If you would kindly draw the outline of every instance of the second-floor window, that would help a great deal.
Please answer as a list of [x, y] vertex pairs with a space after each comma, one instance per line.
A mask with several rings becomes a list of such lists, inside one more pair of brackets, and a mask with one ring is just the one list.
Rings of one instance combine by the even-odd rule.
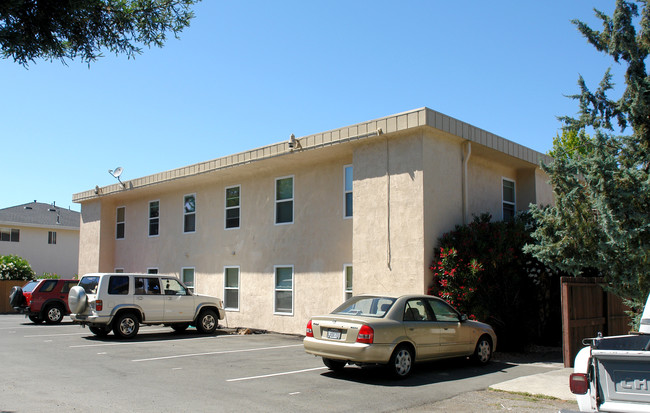
[[507, 221], [513, 218], [515, 214], [515, 182], [504, 178], [502, 181], [502, 220]]
[[125, 235], [125, 207], [118, 207], [116, 210], [116, 239], [124, 239]]
[[20, 230], [18, 229], [0, 228], [0, 241], [15, 242], [19, 242], [20, 236]]
[[160, 201], [149, 201], [149, 236], [159, 236], [159, 216], [160, 212], [159, 209], [159, 205]]
[[352, 191], [353, 181], [353, 167], [350, 165], [344, 167], [344, 217], [349, 218], [353, 216], [353, 195]]
[[184, 232], [187, 233], [196, 232], [196, 198], [195, 194], [194, 194], [184, 196]]
[[241, 186], [234, 186], [226, 188], [225, 215], [225, 228], [229, 229], [240, 228], [240, 196]]
[[48, 231], [48, 244], [56, 244], [56, 239], [57, 233], [54, 231]]
[[293, 177], [276, 178], [275, 197], [275, 224], [288, 224], [293, 223], [293, 200], [294, 198]]

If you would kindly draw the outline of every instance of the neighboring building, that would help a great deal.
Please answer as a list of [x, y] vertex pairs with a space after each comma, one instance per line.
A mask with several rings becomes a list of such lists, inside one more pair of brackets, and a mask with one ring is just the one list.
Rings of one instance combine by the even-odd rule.
[[80, 213], [69, 209], [60, 208], [53, 204], [39, 203], [35, 201], [31, 203], [0, 209], [0, 255], [17, 255], [27, 260], [37, 276], [47, 273], [57, 274], [63, 278], [70, 278], [77, 274], [79, 261]]
[[471, 219], [472, 215], [489, 211], [496, 220], [510, 217], [515, 211], [526, 209], [530, 203], [552, 204], [552, 191], [538, 163], [545, 155], [429, 109], [420, 109], [308, 136], [201, 163], [75, 194], [72, 201], [80, 203], [82, 214], [79, 273], [119, 271], [173, 273], [192, 285], [197, 293], [223, 296], [229, 324], [289, 333], [303, 333], [310, 315], [329, 312], [353, 293], [424, 293], [433, 279], [429, 268], [439, 235]]

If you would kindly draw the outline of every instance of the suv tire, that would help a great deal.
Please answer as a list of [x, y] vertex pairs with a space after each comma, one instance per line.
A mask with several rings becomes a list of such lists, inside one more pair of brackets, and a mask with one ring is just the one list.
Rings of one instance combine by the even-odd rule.
[[120, 338], [127, 339], [133, 338], [137, 335], [139, 328], [139, 321], [137, 317], [134, 313], [130, 312], [124, 312], [117, 316], [113, 323], [113, 331], [116, 336]]
[[196, 321], [196, 327], [199, 332], [204, 334], [208, 334], [213, 333], [216, 329], [218, 325], [218, 318], [215, 312], [209, 308], [205, 310], [201, 311]]
[[107, 327], [89, 327], [89, 329], [95, 336], [102, 337], [106, 337], [109, 333], [111, 331], [110, 327], [106, 326]]
[[42, 323], [44, 320], [38, 315], [29, 315], [28, 317], [33, 323], [38, 324]]
[[46, 307], [43, 313], [43, 317], [40, 317], [45, 320], [47, 324], [57, 324], [61, 322], [65, 313], [65, 311], [61, 304], [55, 303], [56, 304], [51, 304]]
[[25, 303], [25, 298], [22, 291], [22, 288], [17, 286], [13, 286], [11, 290], [9, 298], [9, 300], [11, 307], [19, 307]]
[[72, 313], [77, 314], [83, 313], [86, 308], [87, 304], [87, 298], [86, 293], [83, 287], [79, 286], [75, 286], [70, 289], [68, 296], [68, 305]]

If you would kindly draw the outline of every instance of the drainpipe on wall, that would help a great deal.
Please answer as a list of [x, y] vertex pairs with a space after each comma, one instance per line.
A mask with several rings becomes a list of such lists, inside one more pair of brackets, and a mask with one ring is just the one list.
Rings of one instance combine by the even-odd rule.
[[462, 183], [462, 194], [463, 224], [467, 225], [469, 221], [468, 201], [468, 162], [471, 155], [471, 142], [466, 140], [462, 146], [463, 152], [463, 160]]

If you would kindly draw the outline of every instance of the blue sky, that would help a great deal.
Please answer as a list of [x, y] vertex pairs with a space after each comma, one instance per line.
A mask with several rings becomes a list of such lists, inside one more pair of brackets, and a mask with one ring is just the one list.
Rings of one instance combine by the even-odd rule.
[[0, 60], [0, 135], [3, 175], [0, 209], [36, 200], [81, 210], [72, 200], [72, 194], [116, 182], [107, 170], [123, 166], [123, 181], [287, 140], [292, 133], [299, 137], [426, 106], [541, 152], [547, 152], [560, 126], [556, 116], [576, 114], [578, 103], [564, 96], [576, 93], [579, 73], [594, 90], [608, 67], [612, 67], [621, 88], [623, 67], [590, 46], [569, 21], [577, 17], [600, 30], [593, 8], [612, 14], [615, 0], [483, 1], [296, 1], [229, 1], [205, 0], [194, 7], [196, 17], [178, 39], [171, 37], [164, 48], [147, 49], [134, 59], [108, 54], [89, 66], [79, 61], [63, 63], [40, 60], [26, 69], [9, 59]]

